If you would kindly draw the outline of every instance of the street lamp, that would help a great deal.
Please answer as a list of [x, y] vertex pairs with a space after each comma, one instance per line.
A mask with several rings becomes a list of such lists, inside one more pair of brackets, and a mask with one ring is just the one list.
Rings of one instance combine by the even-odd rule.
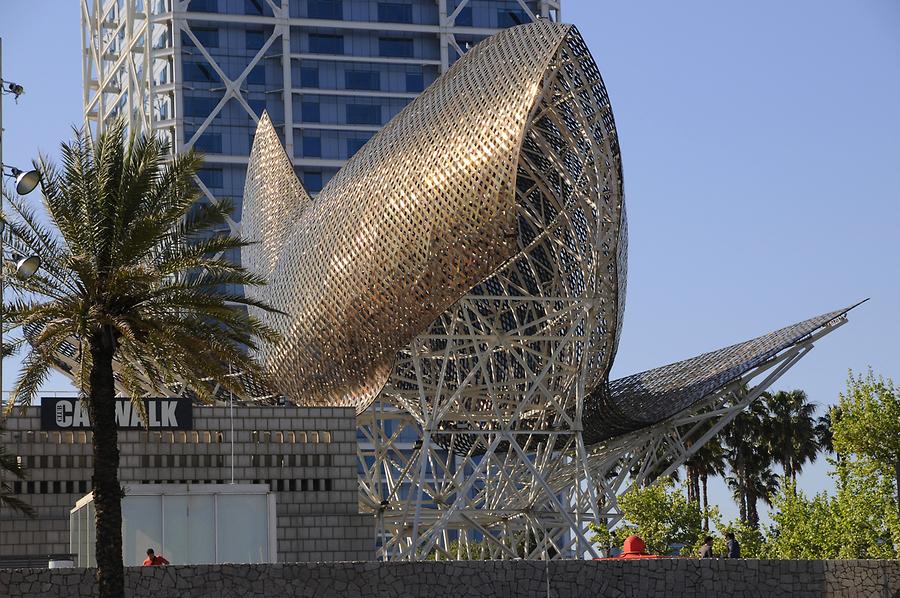
[[41, 263], [40, 256], [34, 255], [24, 257], [17, 254], [12, 254], [12, 261], [15, 265], [17, 277], [23, 280], [26, 280], [32, 277], [40, 267]]
[[10, 167], [11, 172], [11, 176], [15, 178], [16, 182], [16, 192], [20, 195], [26, 195], [32, 192], [40, 182], [41, 178], [38, 170], [23, 171], [14, 167]]

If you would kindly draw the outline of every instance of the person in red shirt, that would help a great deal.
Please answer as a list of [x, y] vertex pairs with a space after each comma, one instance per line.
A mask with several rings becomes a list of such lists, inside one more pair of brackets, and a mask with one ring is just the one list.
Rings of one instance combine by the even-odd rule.
[[143, 561], [143, 566], [161, 566], [168, 565], [169, 561], [162, 556], [156, 556], [152, 548], [148, 548], [146, 553], [148, 557]]

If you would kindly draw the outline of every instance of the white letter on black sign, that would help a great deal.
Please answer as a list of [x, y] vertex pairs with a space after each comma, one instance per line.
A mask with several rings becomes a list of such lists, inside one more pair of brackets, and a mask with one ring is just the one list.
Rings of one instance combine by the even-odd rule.
[[161, 425], [164, 427], [169, 427], [178, 428], [178, 423], [175, 414], [177, 403], [176, 401], [160, 401], [161, 415]]
[[72, 414], [73, 408], [71, 403], [67, 401], [60, 401], [56, 403], [55, 412], [55, 418], [57, 426], [65, 428], [72, 426]]
[[129, 403], [122, 401], [116, 401], [116, 422], [118, 427], [128, 426], [130, 419], [130, 414], [131, 406]]
[[76, 428], [90, 427], [90, 423], [88, 415], [83, 408], [80, 401], [74, 405], [74, 408], [72, 426]]

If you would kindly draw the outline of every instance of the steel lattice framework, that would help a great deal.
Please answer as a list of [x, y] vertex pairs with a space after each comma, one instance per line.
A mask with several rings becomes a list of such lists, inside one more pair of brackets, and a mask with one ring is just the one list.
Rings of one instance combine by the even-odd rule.
[[360, 414], [361, 505], [377, 517], [381, 554], [386, 558], [461, 558], [477, 538], [493, 558], [545, 558], [597, 553], [587, 535], [587, 523], [614, 525], [618, 519], [616, 495], [629, 485], [677, 467], [810, 349], [814, 341], [843, 322], [847, 309], [814, 318], [747, 342], [610, 383], [608, 377], [621, 328], [626, 264], [626, 232], [620, 156], [609, 100], [597, 69], [575, 27], [542, 21], [503, 32], [478, 45], [368, 143], [314, 201], [303, 191], [269, 121], [262, 118], [252, 153], [245, 192], [245, 232], [261, 242], [244, 252], [244, 260], [273, 282], [264, 297], [288, 315], [270, 319], [283, 333], [283, 341], [260, 352], [278, 389], [287, 397], [307, 404], [354, 405]]

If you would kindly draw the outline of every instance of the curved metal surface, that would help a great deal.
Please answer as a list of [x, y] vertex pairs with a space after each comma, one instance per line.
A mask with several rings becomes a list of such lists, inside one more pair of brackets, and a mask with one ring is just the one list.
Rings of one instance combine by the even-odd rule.
[[[262, 119], [249, 162], [243, 235], [262, 242], [243, 254], [245, 265], [270, 277], [270, 286], [257, 292], [288, 316], [267, 318], [284, 335], [280, 344], [263, 348], [260, 355], [280, 392], [293, 401], [309, 405], [369, 406], [394, 370], [394, 380], [414, 379], [420, 395], [424, 386], [466, 386], [471, 393], [485, 388], [470, 378], [464, 385], [450, 361], [419, 361], [424, 345], [413, 342], [416, 335], [440, 336], [450, 322], [472, 320], [467, 334], [492, 338], [502, 354], [503, 337], [516, 336], [525, 361], [509, 355], [492, 360], [504, 372], [492, 378], [494, 396], [523, 399], [519, 376], [551, 362], [549, 353], [566, 354], [552, 363], [560, 371], [554, 392], [567, 393], [578, 375], [560, 365], [587, 370], [590, 387], [602, 381], [610, 368], [621, 321], [624, 254], [621, 166], [609, 99], [588, 50], [574, 27], [543, 20], [504, 31], [476, 46], [386, 126], [334, 177], [313, 202], [301, 190], [269, 120]], [[470, 360], [467, 350], [426, 339], [433, 350]], [[575, 337], [564, 346], [540, 340], [539, 329], [547, 336]], [[428, 372], [411, 373], [426, 362], [435, 366]]]
[[574, 27], [563, 41], [545, 73], [541, 92], [526, 125], [517, 166], [515, 206], [516, 250], [503, 267], [469, 291], [402, 350], [383, 396], [420, 417], [423, 425], [440, 430], [480, 413], [484, 415], [480, 430], [499, 419], [522, 418], [525, 428], [538, 429], [559, 424], [564, 413], [575, 411], [577, 383], [590, 390], [606, 379], [616, 348], [623, 306], [625, 273], [624, 208], [620, 154], [609, 100], [596, 65]]

